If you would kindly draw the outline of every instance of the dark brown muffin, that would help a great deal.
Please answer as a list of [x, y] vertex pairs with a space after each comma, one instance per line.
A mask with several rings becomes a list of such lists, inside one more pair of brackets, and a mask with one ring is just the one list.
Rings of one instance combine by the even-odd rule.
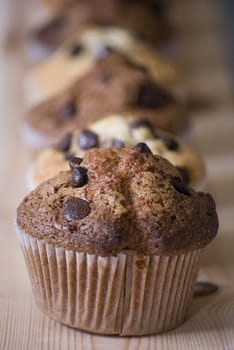
[[169, 26], [167, 21], [159, 6], [150, 3], [139, 1], [130, 1], [102, 0], [97, 5], [97, 1], [82, 1], [67, 5], [58, 8], [54, 17], [41, 27], [35, 30], [35, 31], [32, 35], [32, 39], [48, 49], [55, 49], [71, 36], [75, 32], [79, 31], [84, 25], [91, 23], [96, 23], [100, 25], [108, 25], [119, 26], [131, 31], [141, 38], [151, 40], [155, 42], [159, 42], [169, 37]]
[[[41, 184], [38, 188], [26, 197], [18, 209], [17, 222], [20, 229], [37, 238], [44, 239], [49, 243], [93, 254], [103, 255], [116, 254], [126, 249], [135, 251], [139, 254], [152, 255], [172, 255], [200, 249], [207, 245], [217, 233], [218, 222], [214, 202], [210, 195], [201, 192], [196, 193], [184, 183], [178, 171], [166, 160], [158, 156], [153, 156], [146, 144], [138, 144], [134, 149], [118, 148], [93, 149], [86, 153], [85, 157], [76, 164], [71, 164], [73, 171], [63, 172], [54, 178]], [[76, 179], [82, 179], [82, 184]]]
[[[26, 140], [33, 147], [41, 147], [51, 145], [58, 142], [69, 132], [78, 127], [82, 128], [89, 123], [94, 121], [110, 113], [126, 112], [130, 111], [132, 115], [147, 118], [149, 119], [153, 126], [159, 127], [163, 130], [175, 133], [180, 134], [186, 131], [188, 127], [188, 116], [184, 105], [152, 79], [149, 73], [145, 68], [131, 62], [124, 56], [116, 52], [111, 52], [98, 60], [93, 69], [82, 78], [77, 81], [70, 89], [50, 100], [42, 103], [36, 107], [30, 110], [25, 119]], [[38, 138], [38, 144], [34, 143]]]
[[97, 6], [93, 6], [87, 2], [75, 3], [63, 7], [59, 9], [52, 19], [51, 19], [45, 24], [40, 28], [39, 28], [33, 33], [32, 38], [42, 45], [43, 45], [48, 49], [55, 49], [71, 36], [74, 32], [78, 31], [86, 24], [92, 23], [94, 19], [95, 20], [101, 23], [106, 23], [112, 22], [115, 10], [115, 2], [110, 0], [108, 6], [106, 6], [105, 11], [101, 11], [104, 7]]
[[175, 64], [168, 60], [155, 49], [155, 46], [139, 39], [132, 33], [120, 27], [93, 25], [86, 26], [78, 32], [74, 32], [56, 51], [45, 60], [31, 70], [27, 76], [25, 82], [27, 101], [30, 105], [44, 101], [67, 89], [80, 78], [86, 74], [94, 65], [97, 59], [107, 54], [111, 49], [123, 54], [132, 62], [147, 68], [154, 79], [167, 88], [175, 84], [178, 74]]
[[186, 186], [177, 170], [168, 161], [158, 156], [153, 156], [146, 144], [140, 142], [133, 149], [121, 148], [110, 148], [94, 149], [88, 152], [83, 159], [75, 158], [70, 160], [71, 171], [62, 172], [54, 178], [43, 183], [27, 196], [20, 205], [17, 211], [17, 233], [23, 250], [32, 284], [35, 300], [40, 309], [51, 317], [70, 326], [101, 334], [139, 335], [157, 333], [176, 327], [184, 321], [197, 274], [200, 250], [216, 236], [218, 221], [214, 202], [210, 195], [203, 193], [196, 193]]

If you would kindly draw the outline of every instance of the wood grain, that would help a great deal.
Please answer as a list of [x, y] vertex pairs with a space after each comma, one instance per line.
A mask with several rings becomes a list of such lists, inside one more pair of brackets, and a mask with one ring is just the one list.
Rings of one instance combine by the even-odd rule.
[[182, 68], [181, 90], [188, 95], [192, 111], [194, 131], [194, 143], [203, 153], [207, 164], [209, 181], [206, 188], [215, 196], [220, 219], [220, 229], [219, 236], [207, 249], [202, 258], [200, 279], [218, 284], [221, 289], [214, 295], [194, 300], [190, 309], [188, 321], [177, 329], [157, 336], [124, 338], [93, 335], [68, 328], [44, 316], [34, 305], [29, 282], [22, 254], [15, 236], [13, 224], [16, 206], [26, 192], [25, 185], [25, 170], [31, 156], [21, 141], [19, 132], [20, 122], [24, 109], [22, 86], [22, 79], [24, 75], [25, 63], [22, 47], [22, 37], [27, 17], [26, 12], [33, 8], [31, 1], [0, 0], [0, 133], [0, 161], [1, 165], [0, 180], [0, 250], [0, 350], [56, 350], [60, 349], [73, 350], [107, 350], [111, 349], [136, 350], [179, 350], [196, 349], [229, 350], [234, 349], [234, 257], [233, 253], [234, 239], [233, 225], [234, 205], [233, 195], [234, 181], [234, 159], [233, 152], [234, 134], [233, 111], [231, 96], [229, 72], [227, 68], [227, 63], [222, 13], [219, 3], [211, 0], [174, 0], [173, 5], [172, 17], [176, 25], [177, 41], [176, 45], [177, 59]]

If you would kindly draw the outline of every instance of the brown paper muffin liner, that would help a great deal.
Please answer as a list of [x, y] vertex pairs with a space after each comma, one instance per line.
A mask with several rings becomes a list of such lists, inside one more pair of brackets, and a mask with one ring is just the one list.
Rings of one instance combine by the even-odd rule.
[[115, 256], [103, 257], [56, 247], [42, 240], [32, 237], [17, 229], [17, 234], [19, 238], [26, 262], [36, 303], [41, 310], [51, 317], [69, 326], [92, 332], [106, 334], [135, 335], [151, 334], [166, 331], [179, 325], [185, 320], [187, 308], [191, 297], [198, 270], [199, 250], [176, 256], [147, 256], [139, 255], [131, 251], [126, 251]]

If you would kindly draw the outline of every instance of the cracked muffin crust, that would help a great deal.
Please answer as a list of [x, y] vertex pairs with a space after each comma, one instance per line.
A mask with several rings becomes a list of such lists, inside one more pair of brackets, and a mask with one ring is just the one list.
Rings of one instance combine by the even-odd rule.
[[213, 199], [209, 194], [193, 191], [184, 183], [178, 171], [164, 158], [153, 155], [149, 147], [144, 143], [138, 143], [133, 149], [125, 148], [96, 148], [89, 150], [83, 158], [72, 158], [69, 162], [71, 170], [60, 174], [40, 185], [23, 200], [17, 211], [17, 233], [26, 261], [36, 303], [41, 310], [49, 316], [69, 326], [100, 334], [138, 335], [153, 334], [174, 328], [182, 323], [185, 319], [197, 274], [200, 250], [214, 238], [217, 232], [218, 220]]
[[[55, 177], [41, 184], [25, 198], [18, 208], [17, 215], [17, 224], [20, 229], [34, 237], [44, 240], [49, 243], [69, 249], [106, 256], [116, 254], [124, 250], [132, 250], [145, 255], [169, 255], [178, 254], [203, 248], [214, 238], [217, 232], [218, 222], [214, 201], [209, 194], [194, 191], [185, 184], [179, 172], [166, 160], [159, 156], [154, 156], [146, 144], [140, 143], [132, 149], [126, 148], [96, 148], [87, 152], [82, 160], [70, 162], [71, 171], [61, 172]], [[85, 175], [82, 183], [77, 181]]]

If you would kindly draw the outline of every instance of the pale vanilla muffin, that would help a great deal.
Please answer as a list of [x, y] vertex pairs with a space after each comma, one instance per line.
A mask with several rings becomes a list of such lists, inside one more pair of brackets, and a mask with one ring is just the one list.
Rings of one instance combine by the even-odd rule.
[[146, 144], [140, 143], [133, 148], [96, 148], [88, 151], [83, 159], [75, 158], [70, 161], [71, 171], [60, 172], [57, 176], [41, 184], [23, 200], [17, 210], [17, 232], [25, 257], [36, 303], [41, 310], [51, 317], [69, 326], [100, 334], [141, 335], [162, 332], [180, 325], [185, 320], [198, 270], [199, 252], [215, 237], [218, 227], [218, 220], [213, 199], [209, 194], [194, 191], [186, 185], [176, 168], [164, 158], [153, 155]]
[[25, 96], [28, 104], [31, 105], [44, 101], [57, 94], [64, 91], [91, 69], [97, 59], [104, 56], [111, 49], [125, 55], [133, 64], [137, 64], [145, 67], [156, 81], [166, 86], [170, 86], [175, 82], [177, 73], [175, 66], [157, 52], [154, 47], [142, 41], [129, 32], [121, 28], [108, 26], [102, 27], [93, 25], [85, 28], [74, 34], [46, 60], [30, 70], [26, 78], [25, 83]]
[[83, 157], [87, 150], [96, 147], [116, 147], [133, 146], [139, 142], [145, 142], [151, 149], [152, 153], [164, 157], [172, 163], [180, 172], [186, 184], [198, 190], [204, 188], [205, 178], [205, 169], [203, 160], [193, 147], [188, 145], [171, 134], [162, 131], [154, 127], [149, 120], [142, 118], [138, 118], [130, 114], [123, 115], [110, 115], [91, 124], [82, 130], [74, 130], [71, 134], [67, 134], [61, 142], [56, 146], [40, 152], [27, 172], [27, 184], [30, 191], [43, 181], [55, 176], [60, 171], [69, 169], [68, 159], [74, 156], [79, 157]]

